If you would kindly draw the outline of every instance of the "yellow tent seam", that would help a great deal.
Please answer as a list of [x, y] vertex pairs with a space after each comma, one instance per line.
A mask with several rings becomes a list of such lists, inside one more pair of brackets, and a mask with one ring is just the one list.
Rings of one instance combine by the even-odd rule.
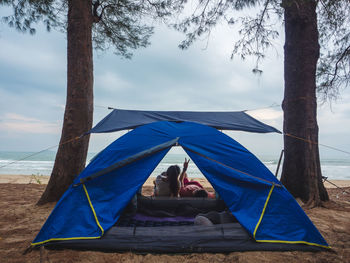
[[258, 222], [254, 230], [253, 235], [253, 236], [255, 240], [255, 236], [258, 228], [261, 222], [263, 217], [268, 203], [273, 190], [275, 186], [275, 184], [273, 184], [270, 190], [264, 205], [264, 207], [261, 214]]
[[86, 195], [90, 206], [92, 211], [94, 215], [94, 217], [98, 226], [101, 230], [102, 233], [101, 234], [102, 237], [104, 233], [104, 230], [100, 224], [98, 220], [97, 216], [91, 201], [86, 187], [85, 184], [82, 184]]
[[331, 248], [330, 246], [320, 245], [322, 244], [313, 243], [305, 241], [292, 241], [274, 240], [256, 240], [255, 238], [257, 230], [261, 222], [265, 212], [266, 208], [271, 196], [273, 190], [275, 185], [272, 185], [272, 186], [267, 197], [266, 201], [258, 222], [255, 228], [253, 235], [256, 242], [263, 242], [274, 243], [278, 243], [297, 244], [304, 244], [316, 246], [326, 248]]
[[321, 247], [329, 249], [331, 248], [330, 246], [320, 245], [322, 244], [313, 243], [305, 241], [291, 241], [275, 240], [256, 240], [256, 242], [262, 242], [275, 243], [279, 243], [296, 244], [305, 244], [315, 246]]
[[80, 237], [62, 238], [53, 238], [43, 241], [35, 243], [31, 243], [31, 247], [32, 246], [40, 245], [51, 241], [59, 241], [70, 240], [74, 240], [93, 239], [97, 239], [103, 236], [104, 232], [104, 230], [100, 224], [97, 217], [96, 213], [93, 206], [87, 190], [84, 184], [83, 183], [83, 188], [89, 203], [91, 209], [93, 213], [97, 224], [101, 231], [102, 232], [100, 236], [94, 237]]
[[35, 243], [31, 243], [31, 247], [32, 246], [40, 245], [51, 241], [57, 241], [72, 240], [76, 240], [93, 239], [97, 239], [103, 236], [98, 236], [96, 237], [79, 237], [63, 238], [53, 238], [43, 241]]

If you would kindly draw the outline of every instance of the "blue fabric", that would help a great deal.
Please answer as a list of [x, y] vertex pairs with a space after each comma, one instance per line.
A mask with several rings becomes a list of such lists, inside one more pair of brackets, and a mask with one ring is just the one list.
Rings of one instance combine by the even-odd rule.
[[[79, 180], [145, 150], [179, 137], [178, 142], [209, 181], [244, 228], [253, 236], [256, 229], [255, 240], [276, 241], [304, 242], [325, 246], [329, 246], [313, 224], [294, 199], [269, 170], [251, 153], [241, 145], [231, 138], [213, 128], [198, 123], [184, 122], [178, 123], [165, 121], [153, 123], [139, 127], [123, 136], [111, 144], [96, 157], [77, 178], [74, 183], [79, 183]], [[121, 214], [123, 209], [146, 180], [165, 155], [169, 149], [165, 149], [136, 161], [121, 168], [86, 182], [85, 184], [100, 224], [105, 232], [115, 224]], [[52, 238], [89, 237], [99, 237], [102, 233], [97, 224], [83, 189], [81, 185], [69, 189], [58, 203], [36, 238], [33, 243], [42, 242]], [[265, 214], [261, 217], [271, 186], [275, 185], [265, 209]]]
[[133, 129], [139, 126], [159, 121], [172, 121], [179, 122], [183, 121], [200, 123], [221, 130], [237, 130], [250, 132], [263, 133], [275, 132], [280, 133], [280, 131], [271, 126], [265, 124], [259, 121], [242, 111], [232, 112], [202, 112], [180, 111], [149, 111], [127, 110], [115, 109], [88, 132], [91, 133], [104, 133], [123, 130]]

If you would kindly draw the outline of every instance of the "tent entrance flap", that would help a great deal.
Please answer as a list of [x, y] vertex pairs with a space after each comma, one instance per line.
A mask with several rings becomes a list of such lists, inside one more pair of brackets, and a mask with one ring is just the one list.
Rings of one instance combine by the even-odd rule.
[[87, 177], [83, 178], [81, 178], [79, 183], [73, 186], [77, 186], [91, 180], [95, 178], [116, 170], [125, 166], [138, 160], [156, 153], [160, 151], [173, 146], [177, 144], [180, 137], [176, 137], [176, 138], [161, 144], [155, 146], [149, 149], [140, 152], [125, 159], [114, 164]]

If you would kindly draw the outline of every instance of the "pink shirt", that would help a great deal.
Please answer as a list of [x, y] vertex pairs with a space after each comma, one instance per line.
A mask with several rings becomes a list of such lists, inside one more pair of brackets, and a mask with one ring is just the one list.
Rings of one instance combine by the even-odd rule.
[[196, 185], [202, 189], [204, 189], [203, 187], [199, 182], [195, 181], [189, 181], [187, 177], [186, 176], [183, 180], [184, 184], [184, 186], [191, 185]]
[[197, 190], [203, 189], [197, 185], [193, 184], [188, 184], [190, 185], [185, 185], [183, 188], [182, 186], [179, 193], [180, 195], [180, 197], [193, 197], [193, 193]]

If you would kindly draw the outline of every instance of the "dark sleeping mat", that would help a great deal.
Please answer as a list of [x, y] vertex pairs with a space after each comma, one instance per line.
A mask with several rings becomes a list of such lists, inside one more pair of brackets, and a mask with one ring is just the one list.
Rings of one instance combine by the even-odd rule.
[[194, 217], [172, 216], [174, 217], [159, 217], [151, 216], [139, 213], [134, 214], [136, 215], [122, 215], [122, 216], [118, 221], [116, 225], [116, 226], [123, 227], [157, 227], [174, 226], [193, 225], [194, 223]]
[[196, 226], [198, 225], [186, 226], [138, 227], [121, 227], [115, 226], [108, 230], [102, 238], [89, 240], [73, 240], [50, 242], [44, 245], [46, 248], [55, 249], [67, 249], [94, 250], [114, 252], [131, 251], [141, 253], [188, 253], [199, 252], [222, 253], [237, 251], [292, 251], [296, 250], [307, 251], [320, 251], [323, 249], [318, 247], [300, 244], [264, 243], [255, 242], [239, 223], [232, 223], [228, 224], [221, 224], [209, 226]]

